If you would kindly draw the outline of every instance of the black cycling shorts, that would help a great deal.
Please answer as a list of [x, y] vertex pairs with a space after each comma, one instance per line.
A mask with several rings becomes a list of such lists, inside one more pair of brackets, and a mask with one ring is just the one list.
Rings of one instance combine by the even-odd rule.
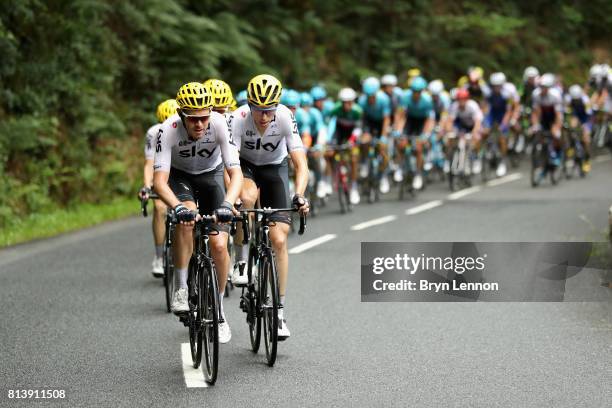
[[[280, 208], [286, 208], [290, 207], [289, 187], [288, 166], [288, 159], [286, 158], [279, 164], [257, 166], [250, 162], [241, 158], [241, 168], [244, 178], [250, 179], [254, 181], [260, 191], [259, 196], [261, 207]], [[273, 215], [270, 220], [276, 222], [282, 222], [287, 224], [291, 224], [291, 215], [287, 212], [280, 212]]]
[[420, 136], [423, 131], [424, 127], [427, 117], [420, 117], [406, 116], [406, 122], [404, 128], [404, 133], [409, 136]]
[[382, 134], [383, 128], [383, 120], [377, 120], [366, 117], [364, 117], [363, 126], [363, 132], [365, 133], [369, 133], [374, 137], [378, 137]]
[[[192, 201], [198, 205], [198, 210], [201, 215], [212, 215], [214, 211], [222, 204], [225, 198], [224, 168], [222, 163], [218, 167], [211, 171], [200, 174], [191, 174], [171, 167], [169, 178], [169, 186], [176, 196], [181, 202]], [[229, 232], [229, 226], [227, 223], [218, 228], [222, 231]]]

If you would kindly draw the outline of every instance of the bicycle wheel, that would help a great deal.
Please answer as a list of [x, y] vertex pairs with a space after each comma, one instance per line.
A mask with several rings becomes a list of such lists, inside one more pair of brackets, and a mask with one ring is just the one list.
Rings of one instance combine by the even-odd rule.
[[263, 324], [264, 340], [266, 352], [267, 364], [272, 367], [275, 362], [277, 353], [278, 333], [278, 308], [279, 304], [278, 281], [274, 260], [272, 253], [269, 251], [261, 258], [260, 273], [261, 280], [260, 285], [260, 291], [261, 311]]
[[198, 301], [198, 310], [202, 311], [200, 319], [200, 339], [203, 339], [204, 351], [204, 359], [205, 363], [202, 366], [206, 382], [210, 384], [214, 384], [217, 378], [218, 366], [219, 344], [218, 332], [219, 316], [219, 294], [216, 270], [210, 261], [206, 259], [200, 271], [201, 276], [200, 281]]
[[189, 334], [191, 354], [194, 368], [198, 368], [201, 362], [202, 352], [202, 336], [199, 307], [199, 300], [201, 273], [200, 269], [194, 256], [192, 256], [189, 263], [188, 271], [189, 281], [188, 279], [189, 305], [190, 309], [189, 314]]
[[[347, 212], [348, 211], [349, 201], [344, 191], [345, 189], [343, 178], [343, 177], [345, 177], [340, 174], [339, 173], [336, 179], [337, 181], [337, 190], [340, 208], [340, 212], [343, 214]], [[339, 169], [338, 171], [340, 172], [343, 170]]]
[[249, 253], [248, 273], [250, 278], [250, 282], [248, 289], [248, 299], [249, 305], [247, 309], [249, 314], [247, 317], [247, 322], [249, 326], [249, 331], [251, 348], [254, 353], [257, 353], [260, 345], [262, 321], [261, 313], [258, 313], [259, 307], [258, 299], [260, 276], [254, 277], [252, 276], [255, 264], [257, 261], [257, 255], [255, 247], [251, 245]]
[[172, 256], [172, 249], [169, 245], [165, 244], [164, 247], [163, 263], [164, 275], [165, 299], [166, 299], [167, 312], [170, 313], [171, 300], [174, 289], [174, 270]]

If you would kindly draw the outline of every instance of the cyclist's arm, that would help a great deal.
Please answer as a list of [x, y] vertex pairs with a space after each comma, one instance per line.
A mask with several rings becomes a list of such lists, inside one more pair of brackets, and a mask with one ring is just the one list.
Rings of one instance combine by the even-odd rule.
[[172, 208], [176, 207], [181, 202], [175, 195], [171, 189], [168, 184], [169, 175], [169, 171], [155, 171], [154, 176], [154, 187], [156, 192], [165, 204]]
[[295, 172], [295, 189], [297, 194], [304, 195], [308, 182], [309, 173], [305, 151], [302, 149], [298, 149], [290, 151], [290, 156], [294, 166]]
[[233, 205], [239, 197], [242, 188], [243, 180], [243, 175], [240, 166], [239, 155], [237, 147], [235, 145], [225, 121], [219, 121], [215, 123], [216, 127], [217, 142], [220, 146], [223, 160], [225, 168], [229, 177], [229, 182], [224, 200], [227, 201]]
[[146, 158], [144, 162], [143, 179], [143, 186], [149, 188], [153, 187], [153, 165], [154, 159], [150, 159]]
[[171, 161], [172, 144], [168, 139], [169, 136], [168, 131], [170, 129], [163, 127], [160, 128], [156, 137], [156, 151], [154, 161], [154, 172], [153, 183], [155, 191], [165, 204], [172, 208], [176, 207], [180, 202], [171, 189], [168, 184]]

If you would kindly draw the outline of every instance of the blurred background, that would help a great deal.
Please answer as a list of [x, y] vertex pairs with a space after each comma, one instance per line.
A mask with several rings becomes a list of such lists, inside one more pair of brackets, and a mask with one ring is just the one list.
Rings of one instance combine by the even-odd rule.
[[[109, 219], [138, 210], [133, 197], [141, 183], [143, 138], [145, 130], [155, 122], [155, 109], [162, 100], [173, 97], [182, 83], [216, 77], [226, 80], [237, 94], [254, 74], [265, 72], [278, 75], [286, 87], [305, 88], [319, 83], [332, 92], [345, 85], [359, 87], [359, 81], [368, 75], [397, 74], [402, 85], [409, 67], [418, 67], [427, 79], [440, 78], [451, 84], [471, 65], [482, 66], [486, 73], [502, 70], [517, 83], [526, 65], [535, 65], [543, 72], [556, 72], [569, 82], [585, 83], [592, 62], [609, 62], [612, 33], [612, 2], [607, 0], [577, 1], [372, 1], [256, 1], [198, 0], [76, 1], [7, 0], [0, 10], [0, 232], [0, 246], [21, 240], [12, 233], [26, 222], [36, 225], [37, 234], [48, 227], [57, 231], [81, 213]], [[43, 215], [53, 212], [54, 218], [46, 219]]]

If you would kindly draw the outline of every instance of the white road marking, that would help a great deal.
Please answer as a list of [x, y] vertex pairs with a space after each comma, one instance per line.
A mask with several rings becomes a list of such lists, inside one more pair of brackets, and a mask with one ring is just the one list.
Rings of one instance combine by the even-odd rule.
[[522, 178], [522, 174], [518, 173], [515, 173], [496, 179], [491, 180], [486, 183], [487, 186], [492, 187], [497, 186], [514, 181], [518, 180]]
[[479, 186], [472, 186], [474, 187], [467, 188], [448, 195], [447, 198], [449, 200], [456, 200], [465, 196], [481, 191], [483, 189]]
[[365, 229], [374, 226], [386, 223], [393, 221], [397, 219], [397, 216], [393, 215], [388, 215], [390, 216], [387, 216], [375, 219], [358, 224], [355, 225], [351, 227], [351, 230], [356, 231]]
[[596, 163], [601, 163], [607, 161], [611, 159], [611, 156], [609, 155], [600, 155], [593, 159], [593, 162]]
[[181, 343], [181, 350], [183, 369], [186, 387], [191, 388], [197, 388], [208, 387], [208, 383], [205, 382], [203, 372], [201, 366], [197, 369], [194, 368], [189, 343]]
[[424, 204], [408, 209], [405, 212], [406, 215], [412, 215], [426, 211], [442, 205], [444, 201], [440, 200], [433, 200], [435, 201], [428, 202]]
[[293, 248], [288, 251], [289, 254], [298, 254], [303, 252], [318, 245], [319, 245], [334, 239], [338, 236], [335, 234], [327, 234], [312, 240], [299, 245]]

